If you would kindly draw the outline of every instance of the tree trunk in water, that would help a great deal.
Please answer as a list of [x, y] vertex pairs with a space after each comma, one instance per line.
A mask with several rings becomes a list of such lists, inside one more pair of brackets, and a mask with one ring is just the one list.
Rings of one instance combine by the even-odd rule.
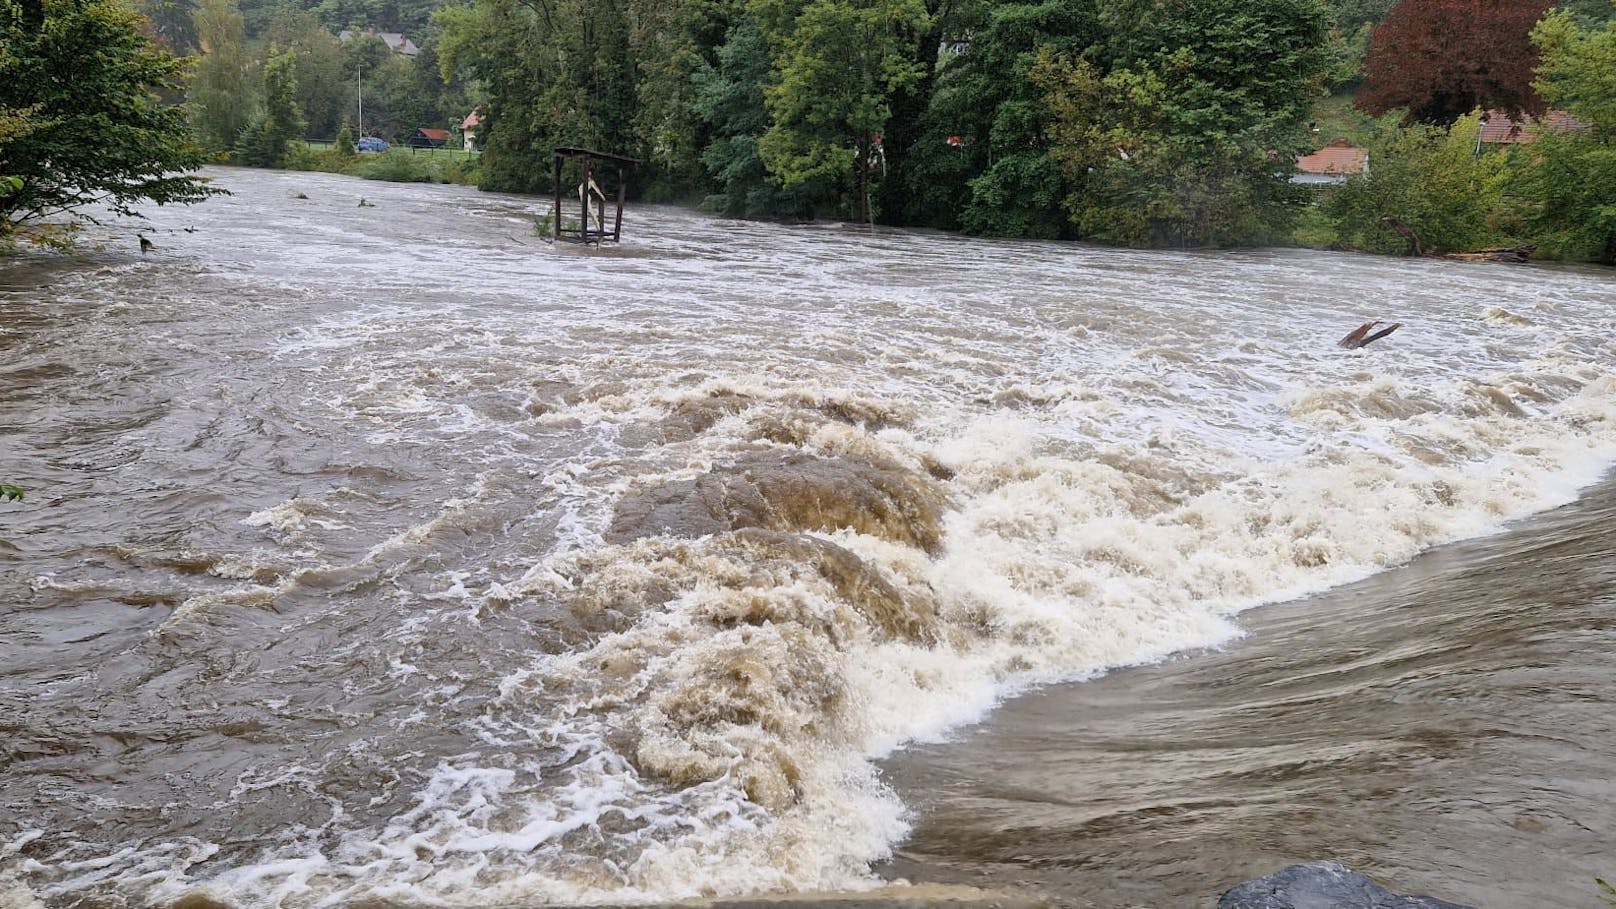
[[1418, 236], [1412, 228], [1398, 219], [1388, 216], [1380, 219], [1380, 223], [1388, 227], [1409, 241], [1412, 255], [1424, 257], [1426, 254]]

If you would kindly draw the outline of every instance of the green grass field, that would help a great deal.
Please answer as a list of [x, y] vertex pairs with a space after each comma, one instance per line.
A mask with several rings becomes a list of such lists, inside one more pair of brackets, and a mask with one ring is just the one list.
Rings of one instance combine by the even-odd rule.
[[1312, 119], [1317, 128], [1318, 145], [1322, 146], [1338, 139], [1344, 139], [1353, 144], [1362, 146], [1368, 142], [1372, 134], [1375, 121], [1373, 117], [1355, 108], [1350, 95], [1330, 95], [1315, 102], [1312, 113]]
[[[394, 143], [388, 153], [399, 152], [406, 153], [426, 158], [437, 158], [464, 161], [474, 161], [481, 155], [480, 151], [466, 151], [458, 147], [426, 148], [417, 149], [408, 147], [400, 143]], [[312, 152], [322, 152], [332, 150], [335, 142], [327, 140], [305, 140], [305, 144]], [[360, 153], [366, 155], [375, 153]]]

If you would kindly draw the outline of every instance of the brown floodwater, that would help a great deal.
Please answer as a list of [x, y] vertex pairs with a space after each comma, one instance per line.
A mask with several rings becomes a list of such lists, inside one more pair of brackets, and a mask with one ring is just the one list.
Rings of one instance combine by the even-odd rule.
[[[148, 255], [127, 223], [91, 231], [82, 257], [23, 255], [0, 261], [0, 480], [27, 488], [25, 501], [0, 504], [0, 907], [467, 905], [642, 902], [878, 887], [888, 877], [1034, 891], [1073, 905], [1198, 905], [1232, 882], [1298, 858], [1339, 857], [1406, 888], [1487, 906], [1593, 905], [1592, 877], [1612, 867], [1612, 487], [1602, 479], [1616, 460], [1616, 283], [1609, 271], [1398, 260], [1298, 251], [1144, 252], [823, 225], [752, 225], [654, 205], [630, 209], [619, 248], [550, 247], [532, 234], [542, 200], [316, 175], [219, 169], [232, 197], [150, 213]], [[1333, 342], [1367, 318], [1405, 322], [1392, 337], [1350, 353]]]
[[888, 773], [918, 816], [917, 827], [886, 871], [913, 879], [1031, 890], [1077, 906], [1209, 906], [1228, 886], [1298, 861], [1334, 858], [1398, 888], [1480, 907], [1599, 907], [1597, 877], [1616, 880], [1616, 532], [1616, 484], [1606, 481], [1572, 505], [1522, 521], [1503, 534], [1440, 548], [1399, 569], [1295, 603], [1259, 608], [1240, 617], [1248, 636], [1217, 651], [1191, 654], [1018, 698], [951, 743], [913, 748], [891, 762]]

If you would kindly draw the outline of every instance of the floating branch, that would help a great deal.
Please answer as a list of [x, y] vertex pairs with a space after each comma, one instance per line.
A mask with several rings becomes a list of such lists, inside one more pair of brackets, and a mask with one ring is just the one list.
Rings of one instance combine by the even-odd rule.
[[1394, 323], [1383, 329], [1375, 332], [1375, 327], [1385, 323], [1377, 320], [1365, 323], [1338, 341], [1338, 346], [1347, 349], [1357, 349], [1365, 346], [1391, 334], [1401, 327], [1403, 323]]

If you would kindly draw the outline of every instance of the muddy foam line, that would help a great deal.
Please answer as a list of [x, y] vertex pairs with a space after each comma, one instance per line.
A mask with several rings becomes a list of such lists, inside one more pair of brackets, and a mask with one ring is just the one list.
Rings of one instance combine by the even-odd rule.
[[[576, 620], [577, 641], [489, 685], [480, 722], [488, 751], [442, 760], [405, 810], [381, 826], [343, 830], [335, 849], [291, 842], [247, 866], [194, 876], [176, 861], [140, 874], [157, 899], [203, 894], [231, 905], [325, 906], [362, 898], [437, 905], [621, 902], [876, 886], [869, 870], [906, 832], [905, 808], [881, 782], [871, 761], [908, 741], [939, 738], [1018, 690], [1230, 641], [1240, 610], [1338, 585], [1401, 564], [1428, 547], [1497, 530], [1508, 520], [1570, 501], [1616, 459], [1616, 378], [1604, 367], [1552, 357], [1432, 387], [1376, 378], [1276, 395], [1269, 417], [1287, 423], [1265, 458], [1218, 446], [1229, 435], [1188, 420], [1139, 444], [1115, 444], [1069, 428], [1079, 413], [1059, 407], [984, 414], [945, 436], [915, 423], [912, 411], [856, 395], [808, 395], [766, 383], [714, 382], [682, 394], [626, 390], [603, 407], [681, 427], [659, 451], [660, 467], [607, 480], [614, 508], [594, 516], [590, 546], [564, 546], [505, 582], [467, 593], [482, 609], [563, 608]], [[575, 405], [599, 418], [601, 402]]]

